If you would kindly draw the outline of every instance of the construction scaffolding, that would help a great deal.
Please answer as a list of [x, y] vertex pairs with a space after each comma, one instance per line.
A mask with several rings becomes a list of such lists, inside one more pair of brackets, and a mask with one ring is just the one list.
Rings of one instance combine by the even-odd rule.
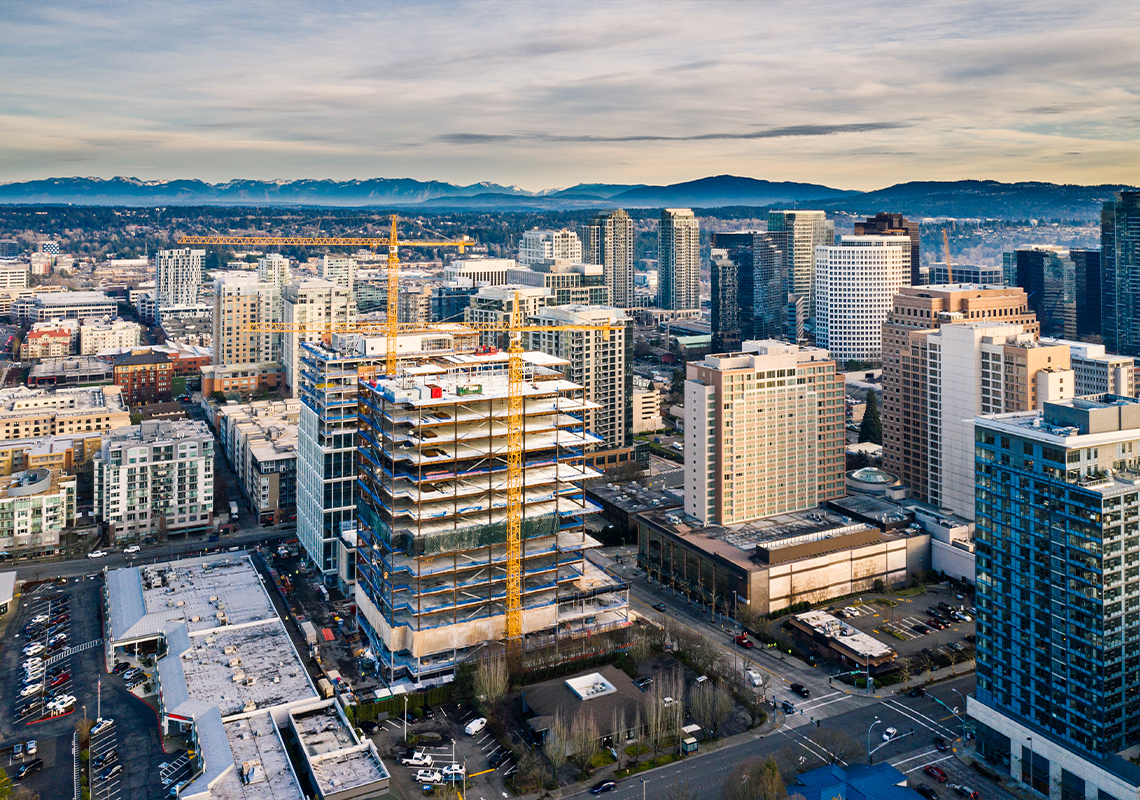
[[[363, 622], [388, 680], [408, 677], [416, 682], [451, 673], [464, 657], [486, 643], [506, 638], [509, 550], [508, 471], [509, 441], [509, 382], [507, 353], [490, 352], [433, 358], [407, 368], [398, 377], [361, 382], [359, 406], [358, 601]], [[561, 359], [540, 353], [521, 354], [522, 379], [520, 582], [522, 645], [629, 624], [627, 587], [585, 559], [586, 550], [601, 545], [584, 531], [585, 516], [601, 510], [584, 497], [581, 481], [601, 476], [581, 462], [583, 449], [601, 440], [583, 428], [581, 412], [597, 406], [584, 398], [581, 386], [565, 380], [554, 368]]]

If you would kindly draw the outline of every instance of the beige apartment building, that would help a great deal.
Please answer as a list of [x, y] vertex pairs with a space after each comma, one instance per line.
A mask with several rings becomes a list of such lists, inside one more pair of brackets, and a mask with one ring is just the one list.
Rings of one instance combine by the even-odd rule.
[[281, 333], [250, 332], [246, 329], [251, 323], [279, 322], [281, 318], [280, 286], [261, 282], [254, 273], [232, 273], [218, 277], [214, 284], [213, 345], [214, 351], [213, 366], [230, 366], [240, 364], [256, 364], [281, 361]]
[[0, 440], [25, 439], [105, 430], [130, 425], [130, 415], [119, 386], [97, 386], [78, 388], [48, 389], [18, 388], [0, 389]]
[[688, 365], [685, 387], [685, 512], [705, 524], [726, 525], [816, 507], [832, 498], [844, 496], [844, 380], [826, 350], [774, 341], [745, 341], [744, 352], [712, 355]]
[[1025, 291], [1018, 287], [1003, 288], [960, 284], [903, 288], [895, 296], [882, 331], [882, 408], [884, 469], [897, 474], [917, 499], [928, 501], [930, 496], [929, 462], [930, 456], [929, 404], [931, 400], [925, 346], [925, 334], [946, 325], [981, 321], [1006, 322], [1022, 325], [1025, 332], [1037, 334], [1039, 327], [1035, 315], [1029, 310]]

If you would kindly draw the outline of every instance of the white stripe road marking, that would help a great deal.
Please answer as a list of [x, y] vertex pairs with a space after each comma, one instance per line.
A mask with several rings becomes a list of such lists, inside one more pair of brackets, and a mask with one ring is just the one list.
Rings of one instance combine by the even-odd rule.
[[906, 771], [906, 775], [907, 774], [926, 767], [949, 759], [954, 757], [953, 755], [949, 755], [942, 758], [931, 761], [925, 764], [921, 764], [917, 766]]
[[932, 749], [909, 758], [890, 762], [892, 766], [897, 768], [903, 764], [919, 759], [925, 758], [938, 752], [936, 748]]
[[[913, 713], [935, 725], [937, 725], [947, 731], [950, 737], [954, 739], [955, 733], [950, 728], [942, 724], [937, 720], [916, 710], [906, 706], [903, 706]], [[893, 703], [898, 701], [889, 701]]]
[[[907, 707], [892, 701], [885, 701], [884, 704], [927, 729], [939, 735], [954, 738], [954, 734], [949, 729], [937, 722], [921, 715], [915, 716], [918, 712], [910, 713], [913, 711]], [[924, 720], [928, 720], [938, 727], [933, 727]]]
[[845, 694], [839, 691], [835, 691], [816, 698], [803, 705], [806, 708], [811, 706], [817, 702], [836, 695]]
[[825, 703], [821, 703], [811, 707], [802, 709], [805, 713], [808, 712], [813, 711], [836, 702], [840, 702], [846, 700], [851, 699], [851, 695], [844, 695], [844, 696], [830, 700]]

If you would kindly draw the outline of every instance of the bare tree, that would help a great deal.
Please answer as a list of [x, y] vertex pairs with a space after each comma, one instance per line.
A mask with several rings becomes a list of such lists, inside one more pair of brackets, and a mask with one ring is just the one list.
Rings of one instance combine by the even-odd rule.
[[693, 788], [687, 780], [670, 785], [662, 794], [658, 795], [663, 800], [697, 800], [698, 794], [697, 790]]
[[817, 730], [813, 736], [814, 741], [828, 753], [830, 763], [841, 764], [862, 760], [866, 754], [866, 747], [859, 737], [853, 736], [845, 730], [838, 728], [830, 727]]
[[578, 765], [583, 776], [589, 775], [593, 758], [600, 751], [600, 737], [598, 726], [591, 713], [582, 709], [574, 720], [570, 733], [571, 745], [574, 760]]
[[662, 690], [662, 681], [654, 683], [643, 702], [643, 710], [646, 729], [646, 738], [655, 758], [659, 752], [667, 723], [667, 710], [664, 706], [665, 695]]
[[917, 673], [921, 675], [926, 672], [930, 671], [933, 665], [933, 661], [928, 653], [920, 653], [914, 660]]
[[731, 693], [721, 685], [714, 686], [708, 681], [692, 689], [690, 696], [690, 706], [695, 720], [713, 737], [718, 736], [721, 728], [732, 712], [735, 705]]
[[617, 768], [621, 769], [625, 755], [624, 749], [627, 729], [625, 711], [624, 707], [619, 706], [615, 706], [612, 714], [610, 723], [612, 742], [612, 746], [617, 756]]
[[649, 639], [645, 633], [639, 630], [632, 630], [629, 636], [627, 652], [632, 660], [638, 664], [650, 655], [651, 647]]
[[788, 796], [776, 762], [771, 756], [765, 761], [755, 758], [738, 765], [726, 780], [722, 787], [721, 800], [781, 800]]
[[570, 741], [570, 735], [566, 724], [560, 712], [556, 712], [544, 744], [543, 750], [552, 767], [552, 775], [554, 782], [558, 783], [558, 772], [568, 759], [567, 752]]
[[897, 667], [897, 671], [903, 684], [908, 683], [914, 673], [914, 664], [911, 658], [903, 657], [896, 662]]
[[641, 750], [644, 740], [642, 708], [638, 705], [634, 710], [634, 714], [631, 727], [636, 739], [635, 760], [635, 764], [640, 763], [640, 758]]
[[477, 700], [483, 712], [489, 717], [497, 717], [498, 707], [509, 688], [509, 671], [505, 655], [496, 655], [482, 661], [477, 666], [474, 678], [474, 687]]
[[825, 764], [819, 756], [804, 749], [789, 745], [776, 753], [775, 758], [778, 768], [782, 775], [787, 778], [812, 770]]

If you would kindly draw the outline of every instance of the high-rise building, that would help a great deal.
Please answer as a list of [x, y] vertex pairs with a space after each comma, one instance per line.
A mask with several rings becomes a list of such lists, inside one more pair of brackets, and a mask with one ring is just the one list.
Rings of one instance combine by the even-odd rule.
[[815, 340], [817, 345], [826, 349], [839, 361], [851, 360], [877, 362], [882, 359], [882, 327], [887, 318], [894, 297], [901, 288], [910, 284], [910, 239], [899, 236], [842, 236], [839, 246], [820, 246], [816, 248], [815, 307]]
[[1070, 348], [1070, 362], [1075, 375], [1075, 386], [1074, 397], [1109, 394], [1127, 396], [1135, 396], [1135, 366], [1133, 357], [1109, 354], [1103, 345], [1057, 339], [1041, 339], [1042, 343], [1065, 345]]
[[772, 341], [745, 342], [745, 352], [712, 355], [688, 364], [685, 388], [685, 512], [704, 523], [725, 525], [818, 506], [825, 501], [845, 494], [844, 474], [845, 462], [843, 379], [833, 359], [822, 349]]
[[[925, 285], [924, 274], [921, 270], [920, 245], [920, 226], [917, 221], [909, 220], [901, 214], [880, 212], [874, 216], [854, 223], [854, 235], [878, 235], [907, 236], [911, 242], [911, 274], [910, 285], [915, 286]], [[959, 278], [958, 282], [973, 282]], [[938, 282], [932, 279], [930, 283]]]
[[576, 263], [564, 260], [547, 260], [526, 268], [521, 267], [507, 271], [507, 283], [546, 288], [553, 291], [552, 305], [608, 305], [609, 292], [605, 284], [603, 265]]
[[[421, 374], [361, 383], [356, 606], [359, 621], [386, 681], [422, 681], [450, 675], [471, 653], [504, 640], [506, 626], [507, 494], [507, 427], [503, 416], [508, 394], [507, 353], [498, 353], [431, 360]], [[549, 355], [523, 353], [525, 433], [522, 444], [521, 621], [523, 648], [585, 637], [629, 624], [628, 588], [584, 556], [599, 543], [585, 532], [584, 517], [594, 510], [581, 492], [581, 481], [600, 474], [581, 465], [581, 450], [601, 441], [581, 428], [582, 389], [549, 367], [559, 360]]]
[[556, 259], [563, 259], [575, 262], [582, 262], [582, 243], [577, 233], [567, 229], [555, 230], [542, 230], [536, 229], [525, 232], [521, 237], [518, 250], [518, 264], [531, 267], [539, 262]]
[[306, 278], [294, 282], [283, 287], [283, 322], [304, 325], [306, 330], [282, 334], [282, 361], [284, 368], [286, 387], [293, 397], [298, 395], [299, 360], [302, 343], [323, 341], [326, 327], [349, 325], [356, 320], [356, 307], [350, 291], [330, 281], [317, 278]]
[[214, 351], [213, 366], [230, 366], [240, 364], [257, 364], [281, 361], [281, 333], [251, 332], [246, 328], [253, 323], [281, 322], [281, 288], [274, 284], [260, 282], [255, 274], [244, 272], [219, 275], [214, 281], [213, 346]]
[[94, 457], [94, 513], [108, 528], [111, 542], [136, 539], [153, 534], [164, 536], [203, 532], [213, 527], [214, 439], [204, 421], [145, 421], [138, 425], [116, 428], [104, 436], [101, 452]]
[[773, 235], [773, 240], [784, 254], [785, 284], [787, 293], [804, 297], [808, 305], [808, 317], [814, 316], [815, 251], [817, 246], [830, 246], [835, 244], [834, 223], [826, 219], [826, 212], [806, 210], [781, 210], [768, 212], [768, 232]]
[[691, 209], [663, 209], [658, 232], [658, 307], [671, 310], [688, 310], [700, 308], [699, 282], [701, 269], [699, 224]]
[[348, 290], [352, 290], [354, 286], [356, 267], [356, 260], [351, 257], [324, 255], [318, 265], [318, 277], [332, 282]]
[[1100, 262], [1102, 253], [1098, 250], [1084, 249], [1070, 249], [1069, 255], [1074, 264], [1075, 278], [1076, 332], [1077, 337], [1100, 336], [1102, 332], [1101, 311], [1102, 288]]
[[724, 255], [714, 254], [711, 262], [713, 351], [727, 352], [739, 349], [741, 342], [754, 339], [772, 339], [784, 337], [786, 332], [787, 294], [784, 255], [773, 236], [765, 232], [746, 231], [728, 233], [712, 232], [712, 247], [722, 250]]
[[[490, 324], [502, 326], [509, 325], [515, 310], [516, 298], [518, 302], [519, 323], [523, 323], [530, 317], [535, 315], [553, 300], [553, 291], [547, 288], [518, 285], [483, 286], [472, 299], [464, 314], [464, 321], [470, 323]], [[507, 347], [507, 333], [485, 332], [482, 336], [483, 344], [490, 346]]]
[[1036, 315], [1041, 326], [1041, 335], [1064, 338], [1077, 338], [1076, 327], [1077, 306], [1075, 265], [1067, 248], [1050, 245], [1033, 245], [1015, 250], [1017, 284], [1025, 290], [1029, 307]]
[[1140, 540], [1136, 535], [1140, 473], [1140, 406], [1134, 398], [1104, 395], [1045, 404], [1042, 411], [977, 418], [970, 446], [975, 455], [977, 574], [976, 689], [965, 710], [976, 726], [977, 753], [993, 767], [1050, 798], [1134, 799], [1140, 795], [1140, 769], [1129, 760], [1140, 741], [1140, 635], [1136, 598], [1140, 591]]
[[202, 281], [202, 272], [206, 251], [184, 248], [158, 251], [155, 256], [156, 302], [159, 311], [168, 306], [192, 305], [197, 302], [199, 287]]
[[1021, 324], [968, 322], [944, 326], [918, 338], [919, 360], [926, 362], [928, 374], [927, 421], [929, 434], [928, 471], [928, 503], [974, 520], [973, 449], [972, 421], [975, 415], [1040, 409], [1044, 402], [1073, 397], [1075, 383], [1068, 346], [1043, 344]]
[[929, 418], [931, 392], [925, 342], [925, 333], [946, 325], [973, 321], [1006, 322], [1022, 325], [1025, 332], [1038, 332], [1035, 316], [1027, 309], [1024, 291], [1018, 287], [1006, 288], [955, 285], [951, 286], [905, 287], [893, 298], [892, 308], [882, 330], [882, 415], [884, 468], [897, 475], [917, 499], [928, 502], [930, 494], [929, 469], [931, 453]]
[[471, 298], [477, 293], [478, 289], [473, 286], [448, 285], [438, 286], [433, 289], [431, 301], [431, 322], [455, 322], [463, 320], [466, 308], [470, 305]]
[[618, 308], [628, 308], [634, 306], [634, 281], [635, 235], [632, 220], [627, 212], [620, 209], [600, 213], [581, 229], [582, 259], [585, 263], [602, 264], [605, 281], [609, 294], [608, 304]]
[[1140, 292], [1135, 290], [1140, 283], [1140, 191], [1123, 191], [1117, 193], [1114, 199], [1104, 203], [1101, 216], [1101, 257], [1100, 272], [1102, 291], [1101, 321], [1103, 342], [1110, 352], [1140, 357]]
[[[735, 254], [730, 254], [729, 250], [716, 246], [716, 235], [714, 231], [714, 244], [710, 252], [712, 350], [719, 353], [739, 350], [743, 340], [744, 317], [750, 317], [751, 308], [743, 308], [739, 301], [740, 281], [750, 281], [751, 243], [746, 249], [737, 247]], [[749, 265], [742, 267], [740, 262], [746, 260]]]
[[77, 477], [60, 469], [40, 467], [11, 473], [0, 478], [0, 549], [6, 553], [5, 558], [22, 558], [58, 555], [64, 531], [75, 526]]
[[431, 286], [414, 284], [401, 286], [397, 298], [397, 322], [404, 323], [422, 325], [431, 321], [431, 305], [433, 290]]
[[599, 448], [612, 449], [629, 448], [632, 444], [632, 321], [622, 310], [604, 306], [573, 305], [541, 308], [527, 323], [538, 325], [587, 325], [601, 323], [611, 326], [609, 330], [589, 331], [556, 331], [524, 334], [524, 348], [561, 357], [568, 362], [564, 373], [568, 380], [583, 387], [585, 399], [598, 407], [586, 407], [581, 411], [586, 429], [604, 440]]
[[292, 281], [289, 259], [279, 254], [270, 254], [258, 259], [257, 274], [260, 281], [266, 283], [274, 284], [281, 288], [287, 285]]

